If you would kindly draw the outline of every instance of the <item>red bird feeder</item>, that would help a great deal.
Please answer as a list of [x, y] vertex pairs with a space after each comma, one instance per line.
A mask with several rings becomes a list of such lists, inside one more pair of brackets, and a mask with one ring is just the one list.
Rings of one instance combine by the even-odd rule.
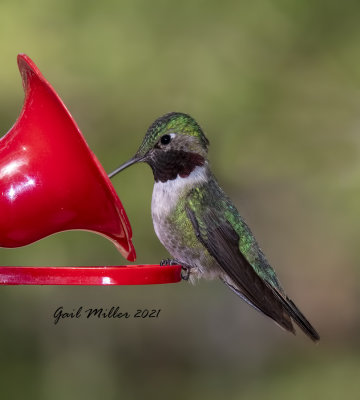
[[[102, 166], [90, 149], [72, 117], [57, 94], [30, 58], [25, 55], [18, 55], [18, 65], [22, 77], [25, 94], [25, 99], [22, 111], [16, 123], [0, 141], [0, 247], [17, 247], [26, 245], [57, 232], [75, 229], [88, 230], [104, 236], [112, 241], [124, 257], [130, 261], [135, 261], [135, 251], [131, 240], [132, 234], [131, 227], [123, 206]], [[78, 284], [89, 285], [167, 283], [180, 281], [180, 266], [163, 267], [154, 266], [85, 267], [0, 267], [0, 284]]]

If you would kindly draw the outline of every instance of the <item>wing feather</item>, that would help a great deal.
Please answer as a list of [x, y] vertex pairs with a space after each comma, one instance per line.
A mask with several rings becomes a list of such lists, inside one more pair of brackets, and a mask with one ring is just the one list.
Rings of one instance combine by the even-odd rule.
[[[196, 207], [190, 193], [186, 207], [187, 215], [191, 222], [198, 238], [218, 264], [223, 271], [231, 280], [233, 284], [226, 282], [231, 288], [256, 308], [272, 319], [288, 331], [295, 333], [291, 319], [292, 318], [299, 326], [313, 341], [319, 340], [319, 335], [291, 300], [277, 288], [259, 276], [253, 267], [239, 249], [239, 236], [228, 220], [224, 219], [224, 213], [215, 207], [199, 207], [198, 203]], [[198, 214], [201, 209], [201, 216]]]

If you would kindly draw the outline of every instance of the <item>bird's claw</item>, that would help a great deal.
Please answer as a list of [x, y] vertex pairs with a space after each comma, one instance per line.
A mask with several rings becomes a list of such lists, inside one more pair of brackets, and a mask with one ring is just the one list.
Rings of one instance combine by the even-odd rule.
[[168, 266], [181, 265], [181, 278], [186, 281], [188, 281], [190, 276], [190, 272], [191, 268], [183, 265], [177, 260], [175, 259], [164, 259], [160, 261], [160, 266]]
[[190, 270], [192, 270], [188, 267], [182, 266], [181, 271], [181, 277], [184, 281], [188, 281], [190, 276]]
[[180, 265], [178, 261], [174, 259], [164, 259], [160, 261], [160, 266], [165, 266]]

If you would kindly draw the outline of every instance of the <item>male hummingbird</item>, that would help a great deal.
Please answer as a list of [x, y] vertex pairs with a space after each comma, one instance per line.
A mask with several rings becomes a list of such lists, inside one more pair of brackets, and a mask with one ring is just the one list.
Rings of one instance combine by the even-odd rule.
[[153, 191], [151, 209], [154, 228], [159, 239], [175, 260], [168, 261], [181, 265], [186, 272], [191, 281], [201, 277], [212, 279], [216, 277], [221, 279], [230, 289], [255, 308], [274, 320], [277, 324], [295, 334], [292, 320], [314, 341], [318, 341], [320, 337], [314, 328], [291, 300], [287, 296], [276, 275], [259, 246], [254, 236], [234, 205], [219, 185], [211, 171], [207, 155], [209, 143], [201, 128], [193, 118], [186, 114], [174, 112], [158, 118], [149, 128], [135, 156], [111, 173], [109, 178], [136, 162], [145, 162], [149, 164], [153, 172], [155, 182]]

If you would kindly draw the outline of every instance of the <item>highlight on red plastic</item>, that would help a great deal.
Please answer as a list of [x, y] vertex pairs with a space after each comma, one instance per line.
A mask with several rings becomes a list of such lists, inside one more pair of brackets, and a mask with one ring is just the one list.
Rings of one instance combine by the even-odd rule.
[[130, 266], [74, 267], [0, 267], [0, 285], [138, 285], [175, 283], [181, 281], [181, 266], [137, 265]]
[[0, 141], [0, 247], [17, 247], [26, 245], [57, 232], [73, 229], [89, 230], [104, 236], [112, 241], [124, 257], [130, 261], [135, 261], [136, 254], [131, 240], [132, 232], [130, 224], [120, 200], [102, 166], [90, 149], [71, 115], [55, 91], [43, 76], [32, 60], [21, 53], [18, 57], [18, 65], [22, 78], [25, 95], [25, 99], [21, 114], [12, 128]]

